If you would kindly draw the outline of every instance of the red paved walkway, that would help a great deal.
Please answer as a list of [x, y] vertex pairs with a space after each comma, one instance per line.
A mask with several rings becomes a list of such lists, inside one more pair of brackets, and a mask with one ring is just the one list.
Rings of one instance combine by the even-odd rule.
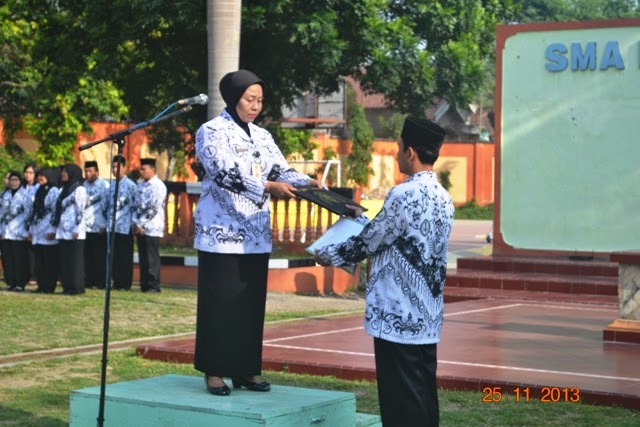
[[[567, 400], [578, 393], [583, 402], [602, 404], [616, 404], [640, 410], [640, 370], [637, 366], [640, 356], [640, 344], [604, 344], [601, 332], [618, 316], [615, 298], [595, 304], [496, 299], [467, 301], [446, 304], [446, 318], [439, 350], [438, 381], [441, 387], [483, 391], [487, 387], [502, 387], [502, 392], [509, 393], [519, 386], [523, 395], [528, 386], [531, 398], [539, 398], [542, 391], [551, 399]], [[343, 318], [317, 318], [296, 322], [271, 324], [266, 327], [263, 359], [265, 368], [279, 370], [286, 366], [289, 372], [328, 374], [347, 379], [375, 379], [372, 339], [363, 332], [362, 315]], [[147, 357], [191, 363], [193, 359], [193, 340], [189, 339], [139, 347], [139, 352]]]

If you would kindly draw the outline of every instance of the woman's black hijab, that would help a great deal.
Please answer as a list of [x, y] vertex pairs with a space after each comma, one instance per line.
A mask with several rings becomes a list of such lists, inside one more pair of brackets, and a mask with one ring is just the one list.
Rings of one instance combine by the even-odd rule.
[[59, 186], [61, 173], [60, 168], [56, 167], [57, 168], [44, 168], [39, 171], [39, 175], [43, 176], [47, 179], [47, 183], [39, 187], [35, 194], [32, 216], [32, 220], [37, 220], [42, 218], [46, 215], [45, 200], [51, 188]]
[[81, 184], [83, 177], [81, 168], [74, 164], [65, 164], [62, 169], [67, 173], [68, 180], [64, 183], [56, 204], [56, 208], [53, 223], [54, 227], [59, 225], [62, 212], [62, 201], [75, 191]]
[[21, 184], [19, 188], [18, 186], [18, 189], [11, 189], [11, 186], [8, 187], [11, 192], [12, 196], [23, 186], [23, 178], [20, 172], [13, 170], [9, 172], [9, 179], [12, 177], [16, 177], [20, 180]]
[[221, 80], [219, 86], [221, 95], [226, 104], [226, 110], [233, 118], [236, 123], [250, 136], [249, 126], [238, 117], [236, 110], [237, 105], [245, 91], [251, 86], [255, 84], [260, 84], [264, 92], [265, 87], [264, 83], [258, 76], [251, 72], [246, 70], [239, 70], [226, 74]]

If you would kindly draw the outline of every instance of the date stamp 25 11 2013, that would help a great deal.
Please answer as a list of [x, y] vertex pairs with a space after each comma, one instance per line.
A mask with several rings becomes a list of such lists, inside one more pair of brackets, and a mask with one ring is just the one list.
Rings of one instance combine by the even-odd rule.
[[540, 402], [547, 403], [568, 402], [577, 403], [582, 399], [579, 387], [543, 387], [532, 389], [529, 387], [522, 387], [506, 388], [498, 386], [492, 387], [484, 387], [482, 391], [483, 393], [482, 403], [498, 403], [511, 400], [518, 402], [528, 402], [533, 399], [539, 400]]

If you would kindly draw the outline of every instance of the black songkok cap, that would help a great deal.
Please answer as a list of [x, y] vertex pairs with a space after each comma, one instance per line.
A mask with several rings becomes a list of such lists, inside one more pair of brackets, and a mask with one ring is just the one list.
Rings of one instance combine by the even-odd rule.
[[219, 84], [219, 88], [221, 95], [227, 106], [229, 111], [235, 112], [235, 109], [239, 101], [247, 88], [255, 84], [260, 84], [264, 92], [265, 87], [264, 82], [256, 75], [250, 71], [241, 69], [237, 71], [226, 74], [221, 80]]
[[84, 166], [86, 170], [86, 168], [93, 167], [98, 168], [98, 164], [97, 161], [86, 161]]
[[126, 159], [121, 155], [117, 155], [113, 157], [113, 162], [118, 162], [123, 165], [126, 165]]
[[405, 120], [401, 135], [402, 138], [405, 145], [416, 147], [423, 147], [432, 151], [438, 152], [443, 143], [444, 139], [446, 135], [446, 131], [438, 125], [428, 120], [415, 117], [407, 117]]
[[150, 158], [141, 158], [140, 162], [142, 166], [143, 165], [149, 165], [153, 167], [157, 166], [156, 165], [156, 159]]

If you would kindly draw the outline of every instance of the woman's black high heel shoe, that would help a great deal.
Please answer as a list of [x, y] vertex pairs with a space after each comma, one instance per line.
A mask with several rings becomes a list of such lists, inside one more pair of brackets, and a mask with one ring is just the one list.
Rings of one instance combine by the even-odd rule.
[[228, 386], [226, 384], [222, 386], [218, 387], [213, 387], [208, 384], [208, 375], [205, 375], [204, 382], [205, 380], [206, 387], [208, 392], [214, 395], [221, 396], [229, 396], [230, 394], [230, 390]]
[[239, 388], [244, 387], [251, 391], [263, 392], [267, 392], [271, 390], [270, 384], [265, 381], [257, 382], [253, 382], [241, 377], [232, 378], [232, 383], [234, 388]]

